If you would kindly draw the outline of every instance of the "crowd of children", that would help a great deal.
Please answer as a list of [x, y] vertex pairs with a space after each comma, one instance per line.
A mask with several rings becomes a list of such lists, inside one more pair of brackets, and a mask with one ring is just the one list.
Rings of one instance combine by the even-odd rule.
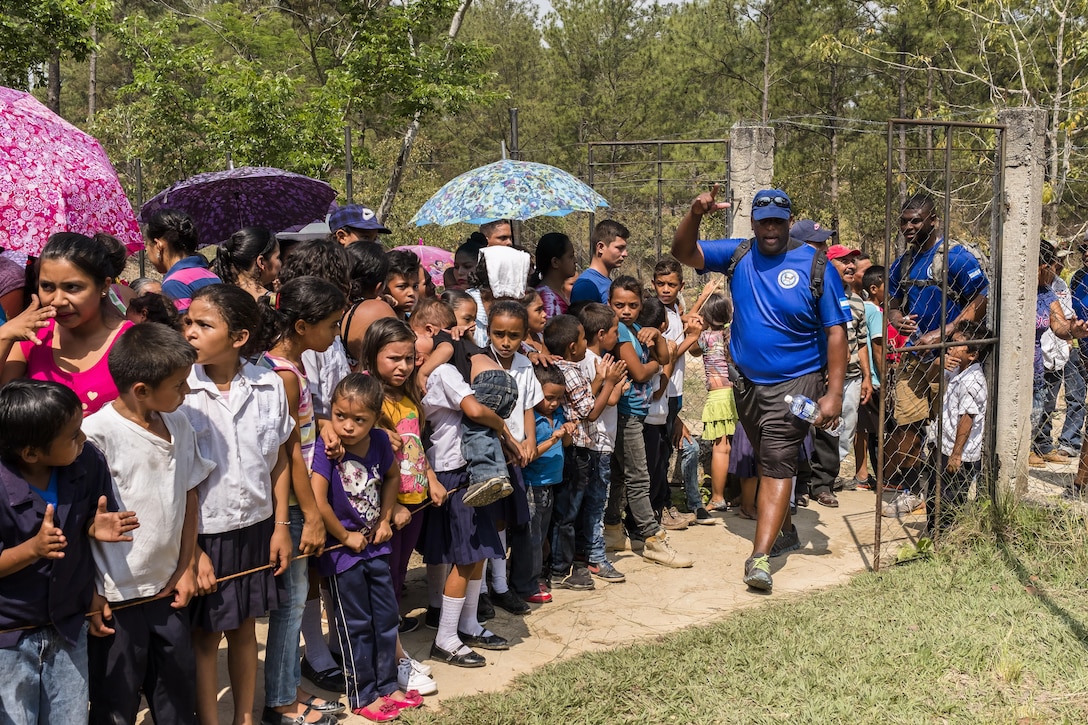
[[[0, 350], [9, 354], [0, 404], [0, 661], [5, 665], [0, 708], [10, 722], [134, 722], [143, 696], [155, 722], [218, 722], [218, 649], [225, 635], [235, 724], [251, 723], [257, 698], [258, 618], [267, 616], [262, 724], [332, 724], [345, 705], [304, 690], [304, 676], [319, 687], [347, 693], [347, 708], [373, 722], [391, 721], [438, 690], [430, 668], [405, 652], [399, 637], [420, 624], [402, 613], [400, 600], [413, 551], [425, 562], [429, 602], [424, 622], [436, 632], [429, 658], [464, 668], [486, 665], [482, 651], [508, 649], [510, 641], [486, 627], [496, 604], [517, 615], [552, 601], [552, 588], [583, 590], [626, 580], [607, 552], [632, 548], [657, 564], [683, 569], [693, 562], [671, 545], [668, 531], [716, 521], [709, 511], [726, 509], [725, 475], [754, 468], [743, 447], [730, 380], [730, 299], [711, 286], [685, 310], [682, 267], [670, 258], [656, 264], [650, 290], [630, 275], [611, 278], [599, 301], [570, 302], [574, 245], [562, 234], [545, 235], [536, 251], [536, 288], [529, 286], [530, 255], [510, 245], [508, 223], [489, 224], [458, 250], [439, 298], [415, 255], [354, 238], [346, 226], [328, 240], [304, 242], [282, 255], [274, 236], [250, 229], [231, 237], [214, 267], [223, 282], [190, 254], [191, 222], [171, 211], [153, 225], [148, 247], [173, 282], [180, 319], [157, 292], [144, 292], [140, 311], [161, 303], [168, 313], [133, 324], [110, 291], [115, 275], [84, 238], [51, 240], [42, 256], [39, 293], [25, 311], [0, 327]], [[982, 399], [951, 394], [943, 452], [957, 492], [974, 465]], [[709, 503], [701, 496], [697, 446], [681, 418], [686, 355], [702, 355], [709, 398], [702, 412], [703, 435], [713, 449]], [[666, 473], [674, 451], [681, 460], [688, 513], [672, 505]], [[50, 351], [70, 377], [59, 380], [33, 367], [40, 350]], [[622, 226], [606, 221], [597, 254], [608, 259]], [[964, 370], [949, 386], [980, 374], [963, 347]], [[960, 340], [978, 339], [979, 330], [963, 329]], [[332, 633], [322, 631], [322, 607]]]

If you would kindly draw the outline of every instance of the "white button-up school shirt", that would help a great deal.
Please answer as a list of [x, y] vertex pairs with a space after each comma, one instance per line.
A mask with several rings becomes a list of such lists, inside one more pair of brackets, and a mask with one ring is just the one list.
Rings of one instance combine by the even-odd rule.
[[201, 456], [214, 462], [216, 467], [198, 488], [200, 511], [198, 530], [200, 534], [215, 534], [238, 530], [265, 520], [274, 513], [271, 473], [277, 461], [279, 449], [286, 441], [294, 427], [283, 384], [275, 372], [244, 362], [239, 374], [232, 380], [230, 390], [225, 394], [207, 377], [201, 365], [194, 365], [188, 380], [191, 391], [180, 408], [192, 424]]

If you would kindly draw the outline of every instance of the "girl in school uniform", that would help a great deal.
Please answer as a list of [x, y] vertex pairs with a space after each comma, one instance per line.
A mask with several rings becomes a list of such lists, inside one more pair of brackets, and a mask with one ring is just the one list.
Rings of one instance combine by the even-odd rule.
[[[218, 465], [198, 488], [200, 507], [196, 561], [198, 597], [190, 604], [193, 618], [193, 640], [197, 674], [197, 719], [204, 725], [217, 723], [217, 656], [220, 639], [226, 634], [235, 725], [252, 724], [258, 654], [254, 620], [279, 606], [280, 597], [275, 578], [287, 570], [292, 552], [288, 503], [291, 481], [287, 443], [295, 427], [282, 381], [276, 373], [244, 361], [253, 354], [261, 325], [258, 304], [244, 289], [216, 283], [199, 289], [193, 296], [184, 319], [184, 335], [197, 352], [197, 361], [188, 380], [190, 391], [181, 408], [193, 425], [201, 455]], [[264, 566], [271, 568], [218, 583], [217, 579]]]

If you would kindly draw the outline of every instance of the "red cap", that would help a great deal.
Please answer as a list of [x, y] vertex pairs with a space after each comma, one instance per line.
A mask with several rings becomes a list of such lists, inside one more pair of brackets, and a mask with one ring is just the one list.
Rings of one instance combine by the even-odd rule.
[[859, 250], [851, 250], [842, 245], [837, 244], [829, 246], [826, 252], [827, 258], [831, 260], [842, 258], [846, 258], [859, 256], [862, 252]]

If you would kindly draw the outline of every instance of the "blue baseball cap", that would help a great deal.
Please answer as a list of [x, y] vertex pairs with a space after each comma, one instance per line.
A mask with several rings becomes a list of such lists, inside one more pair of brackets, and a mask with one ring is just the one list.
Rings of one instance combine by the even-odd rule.
[[381, 234], [388, 234], [392, 232], [380, 223], [374, 211], [367, 207], [360, 205], [347, 205], [337, 209], [330, 215], [328, 223], [330, 230], [334, 232], [339, 229], [348, 228], [369, 231], [376, 231]]
[[825, 242], [838, 233], [834, 230], [823, 227], [818, 223], [809, 219], [801, 219], [794, 223], [790, 229], [790, 237], [799, 241], [811, 243], [821, 243]]
[[757, 192], [753, 200], [751, 218], [754, 222], [770, 218], [789, 220], [792, 215], [792, 203], [787, 194], [779, 189], [770, 189]]

